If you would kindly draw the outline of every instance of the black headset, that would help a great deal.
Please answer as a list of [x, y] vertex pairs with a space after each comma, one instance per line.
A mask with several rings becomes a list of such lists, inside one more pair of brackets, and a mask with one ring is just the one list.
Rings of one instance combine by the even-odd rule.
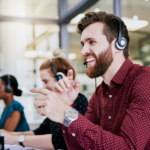
[[8, 84], [7, 84], [5, 89], [6, 93], [11, 93], [12, 91], [11, 84], [10, 75], [7, 75], [8, 80]]
[[119, 50], [121, 50], [125, 49], [125, 48], [127, 44], [127, 42], [125, 38], [121, 36], [122, 34], [121, 23], [119, 19], [118, 18], [114, 18], [118, 21], [119, 27], [119, 36], [115, 43], [115, 47]]
[[57, 73], [54, 65], [51, 59], [50, 60], [50, 61], [52, 65], [53, 70], [55, 77], [55, 78], [57, 82], [61, 79], [63, 79], [64, 75], [62, 72], [59, 72]]

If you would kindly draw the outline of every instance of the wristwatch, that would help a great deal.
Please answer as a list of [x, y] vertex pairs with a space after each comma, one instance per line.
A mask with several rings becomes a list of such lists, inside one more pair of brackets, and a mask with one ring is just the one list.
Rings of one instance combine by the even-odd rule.
[[22, 142], [25, 141], [25, 135], [20, 135], [18, 139], [20, 145], [24, 147], [25, 147]]
[[65, 127], [69, 127], [70, 124], [78, 118], [78, 111], [74, 109], [68, 109], [70, 110], [66, 110], [66, 112], [63, 124]]

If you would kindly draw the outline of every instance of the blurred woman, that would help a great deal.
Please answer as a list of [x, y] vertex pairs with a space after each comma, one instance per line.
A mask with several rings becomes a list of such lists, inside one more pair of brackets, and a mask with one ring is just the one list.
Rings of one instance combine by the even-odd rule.
[[6, 107], [4, 108], [0, 121], [0, 129], [3, 129], [11, 132], [14, 131], [28, 131], [29, 129], [29, 127], [26, 120], [24, 113], [24, 109], [22, 105], [18, 102], [14, 100], [14, 95], [19, 96], [23, 95], [22, 94], [22, 92], [19, 88], [18, 90], [18, 83], [15, 77], [11, 75], [5, 75], [0, 77], [0, 100], [1, 98], [4, 102]]
[[[18, 141], [19, 135], [26, 135], [25, 138], [26, 139], [22, 142], [24, 146], [28, 147], [32, 147], [42, 149], [67, 149], [66, 145], [61, 132], [59, 124], [54, 122], [47, 118], [46, 118], [42, 124], [41, 123], [40, 127], [35, 130], [26, 132], [14, 133], [15, 132], [11, 133], [9, 131], [9, 134], [4, 131], [0, 131], [5, 137], [5, 143], [8, 144], [19, 144]], [[41, 79], [43, 82], [43, 87], [52, 91], [54, 90], [54, 85], [59, 77], [56, 77], [56, 75], [63, 73], [65, 77], [66, 76], [69, 69], [72, 69], [74, 73], [74, 80], [76, 76], [76, 74], [75, 70], [73, 67], [68, 61], [62, 58], [55, 58], [51, 60], [47, 60], [41, 65], [40, 70], [40, 75]], [[81, 94], [80, 93], [74, 103], [77, 110], [83, 115], [84, 115], [87, 110], [88, 103], [87, 98], [83, 95]]]

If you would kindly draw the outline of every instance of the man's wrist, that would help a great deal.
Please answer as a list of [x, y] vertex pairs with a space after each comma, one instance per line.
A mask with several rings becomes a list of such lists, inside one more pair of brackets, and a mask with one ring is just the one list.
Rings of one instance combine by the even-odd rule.
[[65, 118], [66, 110], [71, 109], [72, 109], [72, 107], [68, 105], [68, 107], [64, 109], [64, 111], [61, 118], [60, 123], [63, 124]]
[[68, 101], [66, 102], [69, 106], [73, 104], [75, 100], [73, 101]]

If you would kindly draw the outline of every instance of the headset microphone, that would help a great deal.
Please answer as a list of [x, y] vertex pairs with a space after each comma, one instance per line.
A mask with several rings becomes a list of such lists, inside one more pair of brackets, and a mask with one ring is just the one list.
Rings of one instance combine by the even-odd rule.
[[86, 62], [84, 62], [83, 65], [86, 65]]

